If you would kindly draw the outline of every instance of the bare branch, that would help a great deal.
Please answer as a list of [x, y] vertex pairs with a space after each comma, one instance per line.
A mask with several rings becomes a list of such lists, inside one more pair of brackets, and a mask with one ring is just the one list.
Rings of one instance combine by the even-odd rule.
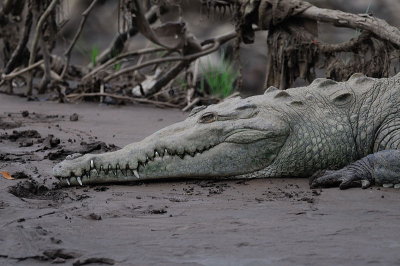
[[82, 94], [76, 93], [78, 94], [70, 94], [65, 97], [72, 99], [76, 99], [74, 100], [84, 97], [102, 97], [100, 96], [106, 97], [110, 97], [121, 100], [128, 101], [136, 103], [142, 103], [153, 104], [160, 107], [170, 107], [175, 108], [179, 107], [178, 105], [166, 102], [162, 102], [146, 99], [139, 98], [135, 98], [127, 96], [118, 95], [107, 93], [80, 93]]
[[150, 26], [150, 25], [144, 14], [146, 14], [145, 13], [142, 6], [141, 1], [135, 0], [131, 1], [134, 7], [132, 11], [135, 15], [134, 20], [136, 24], [139, 31], [148, 39], [154, 43], [159, 45], [165, 48], [172, 50], [178, 49], [179, 43], [175, 45], [171, 45], [164, 43], [160, 41], [157, 35]]
[[44, 60], [43, 59], [21, 70], [14, 72], [11, 73], [6, 75], [3, 74], [2, 77], [3, 80], [10, 80], [29, 71], [30, 71], [35, 68], [43, 64]]
[[130, 57], [158, 52], [166, 50], [163, 48], [146, 48], [139, 50], [125, 53], [121, 54], [116, 57], [112, 58], [103, 64], [97, 67], [83, 77], [82, 80], [85, 80], [90, 77], [103, 70], [111, 65], [115, 64], [124, 59]]
[[204, 42], [208, 44], [212, 43], [211, 47], [204, 49], [200, 52], [197, 53], [179, 57], [170, 57], [152, 60], [143, 63], [139, 65], [137, 65], [120, 70], [108, 76], [104, 80], [105, 83], [123, 74], [137, 70], [151, 65], [169, 62], [180, 61], [192, 61], [198, 58], [214, 52], [219, 49], [220, 45], [236, 37], [236, 32], [231, 32], [206, 41]]
[[[306, 6], [307, 8], [301, 12], [294, 14], [293, 17], [299, 17], [332, 24], [339, 27], [344, 27], [364, 30], [372, 33], [379, 38], [390, 42], [400, 47], [400, 29], [390, 25], [384, 20], [365, 14], [353, 14], [337, 10], [318, 8], [305, 1], [297, 0], [281, 0], [282, 4], [290, 7], [288, 10], [294, 9], [299, 6]], [[211, 2], [211, 3], [229, 6], [237, 4], [238, 2], [243, 5], [249, 5], [249, 0], [208, 0], [202, 2], [206, 3]], [[265, 14], [265, 10], [258, 10], [258, 14]], [[258, 8], [265, 8], [266, 5], [259, 4]], [[272, 18], [275, 14], [271, 14]], [[261, 19], [269, 19], [264, 17]]]
[[[36, 27], [35, 33], [32, 44], [31, 48], [31, 52], [29, 60], [29, 66], [33, 65], [36, 58], [36, 53], [38, 42], [42, 33], [42, 29], [43, 25], [47, 18], [51, 13], [54, 9], [59, 1], [60, 0], [53, 0], [50, 4], [39, 19], [37, 24]], [[27, 95], [31, 95], [32, 93], [32, 83], [33, 73], [32, 73], [29, 84], [28, 83]]]
[[70, 56], [71, 52], [77, 41], [78, 40], [81, 33], [88, 17], [90, 13], [91, 12], [98, 1], [99, 0], [93, 0], [91, 4], [89, 6], [82, 14], [82, 19], [81, 19], [79, 27], [70, 45], [64, 54], [65, 60], [65, 62], [63, 70], [61, 74], [61, 78], [64, 78], [69, 66]]
[[335, 25], [340, 27], [355, 28], [368, 31], [374, 34], [380, 38], [384, 40], [388, 41], [400, 47], [400, 29], [390, 25], [385, 21], [381, 19], [371, 16], [367, 14], [357, 14], [347, 13], [342, 11], [319, 8], [314, 6], [312, 6], [307, 9], [301, 13], [297, 15], [299, 17], [311, 19], [323, 22], [331, 23]]
[[123, 74], [137, 70], [151, 65], [169, 62], [180, 61], [190, 61], [202, 56], [206, 55], [215, 51], [220, 47], [220, 44], [217, 40], [212, 47], [208, 49], [206, 49], [198, 53], [186, 56], [178, 57], [170, 57], [152, 60], [146, 62], [139, 65], [137, 65], [123, 69], [112, 74], [108, 76], [104, 79], [104, 82], [108, 82], [113, 79]]
[[[125, 46], [125, 42], [127, 41], [129, 37], [135, 36], [138, 32], [138, 28], [134, 25], [126, 31], [117, 34], [114, 38], [110, 45], [100, 54], [96, 61], [100, 64], [102, 64], [116, 56], [122, 52]], [[156, 22], [158, 18], [158, 9], [156, 6], [152, 6], [145, 16], [149, 24]], [[168, 11], [166, 8], [160, 8], [159, 12], [161, 15]]]
[[26, 51], [27, 50], [26, 46], [28, 42], [31, 28], [32, 20], [32, 13], [29, 9], [27, 16], [26, 15], [23, 31], [21, 37], [18, 44], [6, 66], [4, 71], [5, 75], [9, 73], [17, 67], [23, 56], [25, 50]]
[[43, 68], [44, 72], [41, 83], [39, 89], [39, 94], [41, 94], [45, 92], [47, 88], [48, 83], [51, 81], [51, 68], [50, 63], [51, 65], [49, 51], [46, 42], [44, 41], [43, 34], [40, 38], [40, 43], [42, 47], [42, 49], [44, 64]]
[[182, 109], [182, 111], [186, 112], [187, 111], [191, 109], [193, 107], [199, 102], [200, 102], [200, 98], [195, 98], [194, 100]]

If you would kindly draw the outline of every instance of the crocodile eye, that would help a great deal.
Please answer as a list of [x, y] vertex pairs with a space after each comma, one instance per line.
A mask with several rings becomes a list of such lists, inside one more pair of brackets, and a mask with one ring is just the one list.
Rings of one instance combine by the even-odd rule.
[[217, 115], [214, 113], [209, 112], [204, 114], [200, 117], [199, 122], [202, 123], [209, 123], [213, 122], [217, 120]]

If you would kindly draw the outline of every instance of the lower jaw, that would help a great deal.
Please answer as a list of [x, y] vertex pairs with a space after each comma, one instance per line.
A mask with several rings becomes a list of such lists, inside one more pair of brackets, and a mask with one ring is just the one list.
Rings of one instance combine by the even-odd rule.
[[246, 174], [234, 175], [235, 174], [228, 175], [202, 174], [171, 174], [173, 173], [162, 175], [151, 175], [142, 173], [138, 179], [135, 175], [125, 175], [121, 174], [117, 175], [109, 174], [108, 175], [102, 174], [98, 175], [94, 170], [90, 177], [84, 176], [80, 178], [81, 184], [76, 177], [60, 178], [60, 186], [76, 186], [87, 185], [113, 184], [146, 181], [153, 181], [166, 179], [173, 180], [204, 179], [238, 179], [257, 178], [261, 176], [253, 175], [259, 171], [257, 171]]
[[[150, 177], [146, 176], [142, 176], [139, 178], [133, 175], [124, 176], [124, 175], [117, 176], [103, 175], [97, 175], [89, 177], [85, 176], [80, 178], [82, 185], [110, 184], [123, 183], [154, 180], [171, 179], [171, 180], [176, 179], [176, 180], [183, 179], [198, 179], [221, 178], [226, 178], [228, 177], [206, 176], [187, 176], [189, 175], [183, 176], [177, 176], [173, 175], [167, 176], [156, 176]], [[76, 177], [71, 177], [69, 178], [60, 178], [60, 186], [79, 186], [81, 185]]]

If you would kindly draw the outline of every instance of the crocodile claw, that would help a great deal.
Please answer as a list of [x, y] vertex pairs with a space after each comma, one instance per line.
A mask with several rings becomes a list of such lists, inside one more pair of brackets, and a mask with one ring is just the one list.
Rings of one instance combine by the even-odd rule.
[[331, 170], [321, 171], [314, 174], [310, 179], [310, 188], [318, 188], [339, 187], [341, 190], [356, 187], [360, 187], [364, 189], [371, 187], [372, 181], [353, 172], [345, 169], [333, 171]]

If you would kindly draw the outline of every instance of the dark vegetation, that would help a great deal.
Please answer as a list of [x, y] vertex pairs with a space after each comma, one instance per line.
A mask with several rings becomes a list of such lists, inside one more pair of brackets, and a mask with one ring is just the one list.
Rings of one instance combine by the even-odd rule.
[[[214, 103], [242, 90], [245, 85], [240, 54], [244, 46], [255, 41], [255, 32], [268, 31], [265, 47], [267, 67], [264, 71], [265, 78], [264, 87], [274, 86], [286, 89], [299, 80], [310, 83], [319, 74], [338, 81], [346, 80], [353, 73], [360, 72], [373, 77], [387, 77], [398, 71], [400, 38], [400, 30], [383, 20], [373, 16], [371, 12], [371, 1], [362, 15], [315, 7], [307, 1], [293, 0], [202, 0], [196, 1], [174, 0], [154, 0], [148, 1], [130, 0], [108, 1], [104, 0], [78, 1], [43, 0], [5, 0], [2, 5], [0, 13], [0, 23], [2, 46], [1, 92], [22, 95], [34, 100], [40, 98], [68, 102], [82, 100], [118, 104], [126, 102], [153, 104], [162, 107], [177, 107], [188, 110], [197, 105]], [[100, 49], [96, 44], [82, 52], [80, 41], [94, 32], [85, 30], [91, 17], [104, 10], [102, 7], [111, 3], [118, 4], [118, 28], [114, 30], [114, 37], [103, 41], [109, 42], [105, 49]], [[220, 35], [200, 37], [191, 32], [193, 21], [188, 20], [184, 12], [197, 12], [202, 23], [209, 23], [210, 28], [220, 21], [229, 21], [232, 27]], [[354, 29], [354, 34], [351, 39], [341, 43], [326, 43], [317, 34], [328, 24], [338, 27]], [[200, 59], [216, 52], [220, 54], [220, 64], [202, 63]], [[128, 41], [137, 38], [145, 41], [144, 48], [130, 47]], [[103, 29], [100, 24], [95, 30], [101, 39]], [[392, 9], [400, 8], [397, 2], [393, 0]], [[82, 55], [90, 60], [75, 60]], [[327, 6], [331, 3], [341, 1], [325, 1]], [[188, 11], [191, 5], [197, 10]], [[257, 93], [251, 90], [248, 94]]]

